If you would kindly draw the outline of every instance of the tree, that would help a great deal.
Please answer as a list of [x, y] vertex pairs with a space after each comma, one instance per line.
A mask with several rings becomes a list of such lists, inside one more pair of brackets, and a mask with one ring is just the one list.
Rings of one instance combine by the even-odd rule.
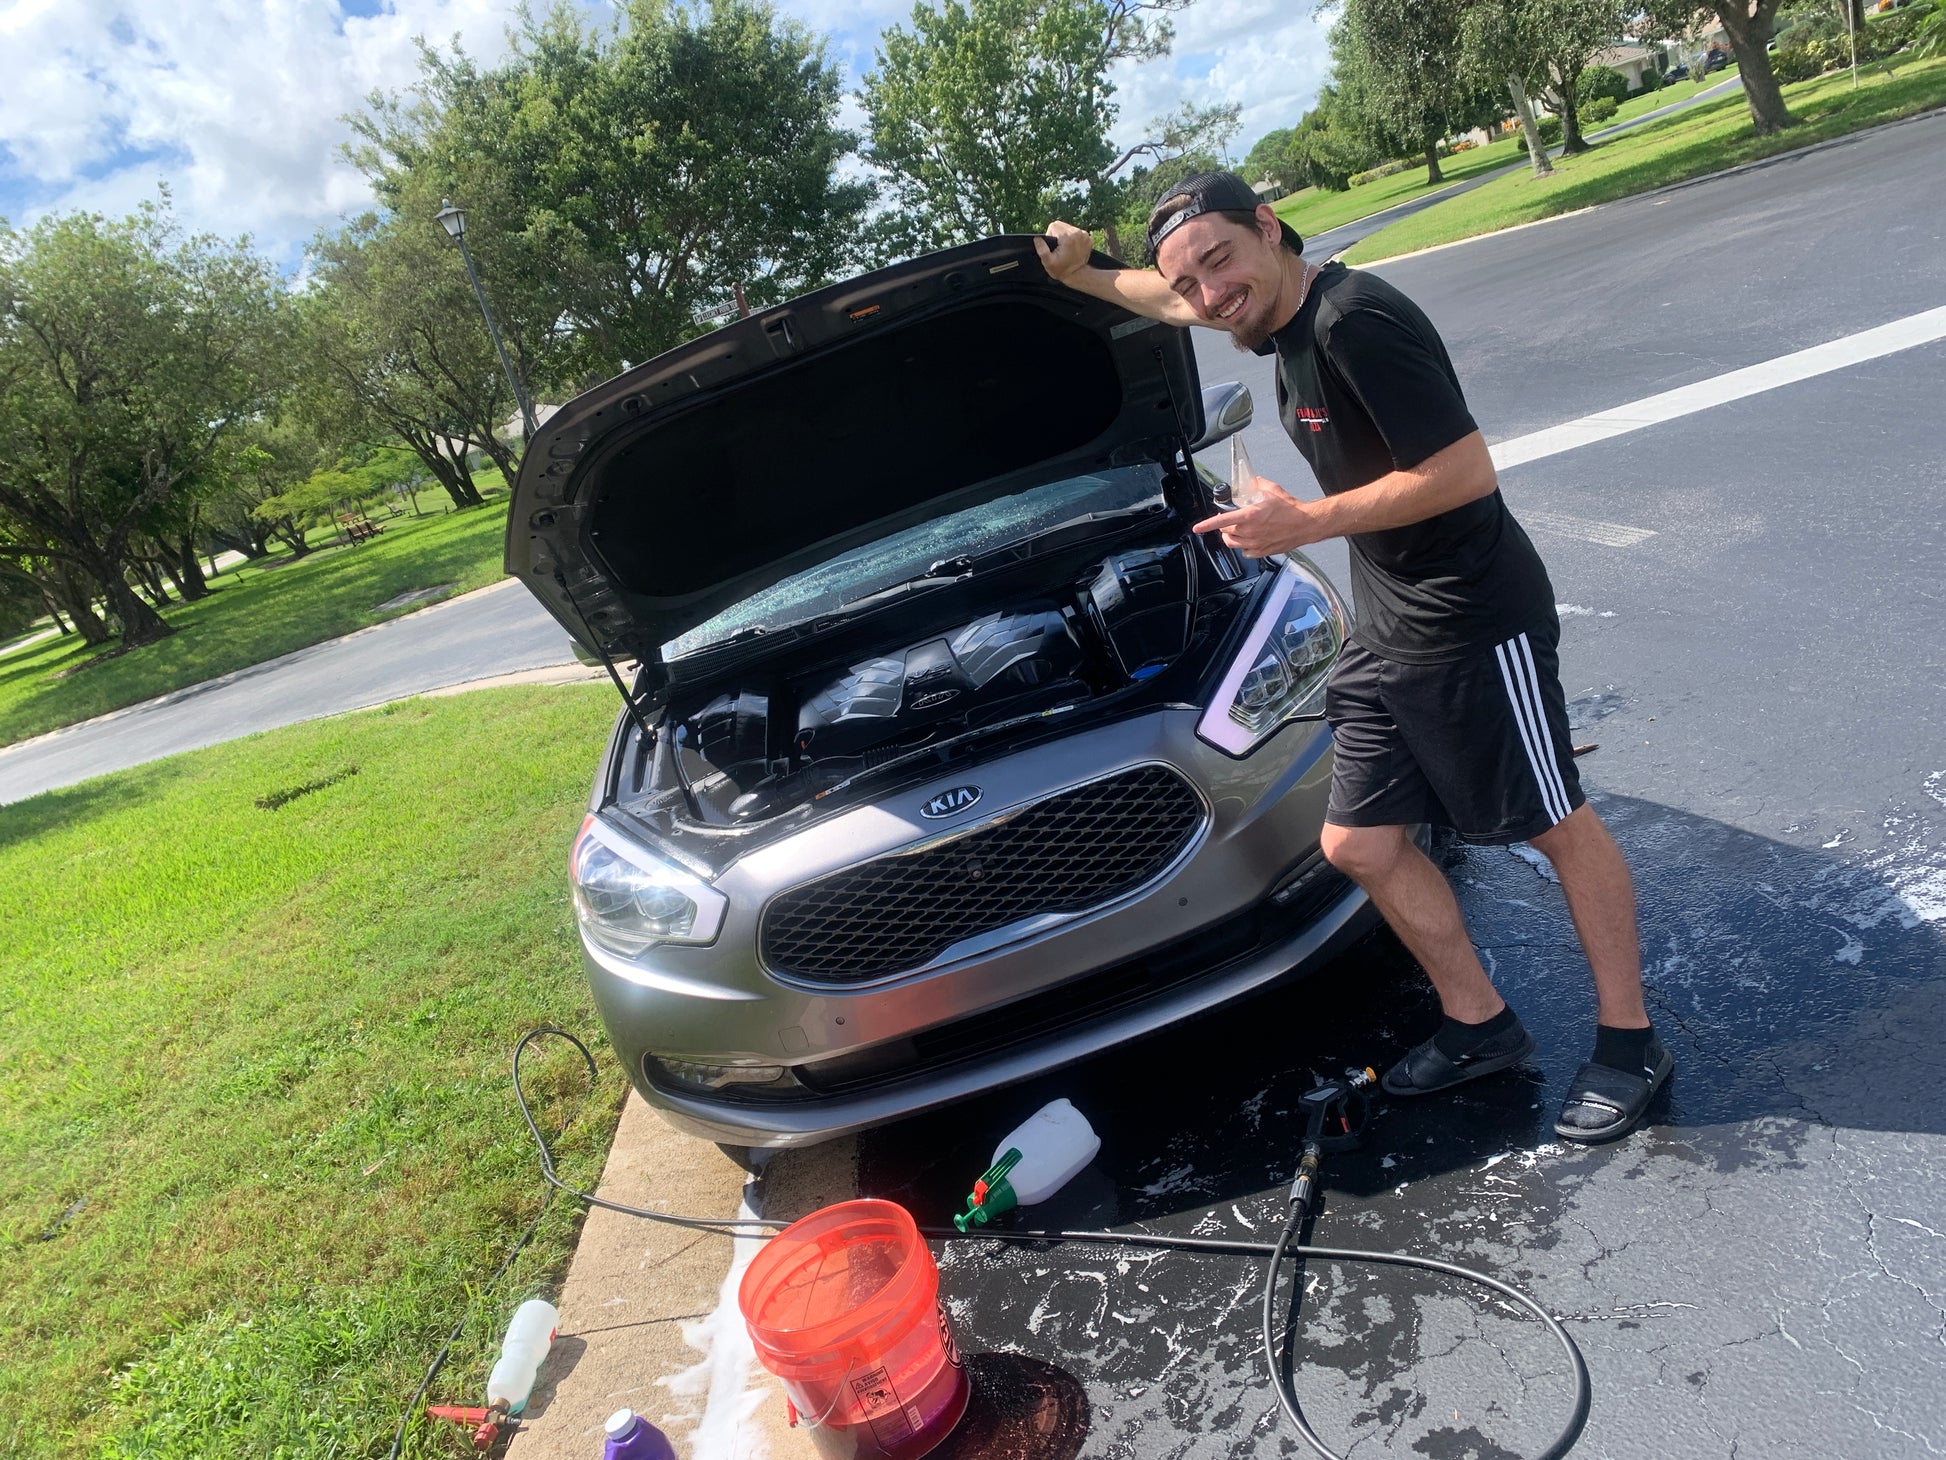
[[[1536, 122], [1531, 97], [1559, 83], [1553, 61], [1560, 44], [1553, 31], [1560, 0], [1489, 0], [1469, 7], [1463, 25], [1463, 42], [1470, 69], [1486, 83], [1505, 86], [1519, 121], [1535, 177], [1549, 176], [1553, 170], [1546, 143]], [[1575, 136], [1579, 143], [1578, 114]]]
[[491, 344], [461, 262], [427, 214], [398, 213], [386, 218], [368, 214], [313, 247], [317, 283], [298, 309], [306, 377], [291, 406], [333, 456], [358, 439], [393, 437], [410, 447], [459, 508], [483, 501], [470, 469], [471, 452], [482, 450], [510, 481], [518, 469], [517, 451], [502, 427], [516, 418], [518, 406]]
[[166, 198], [117, 223], [86, 213], [46, 218], [26, 233], [0, 229], [0, 554], [16, 562], [53, 561], [93, 581], [129, 648], [155, 641], [172, 630], [128, 581], [142, 566], [136, 544], [209, 468], [231, 433], [266, 407], [287, 369], [280, 282], [272, 268], [241, 244], [182, 234], [169, 214]]
[[1645, 22], [1652, 33], [1673, 39], [1701, 35], [1712, 18], [1719, 22], [1731, 43], [1756, 135], [1769, 135], [1795, 124], [1781, 93], [1767, 46], [1773, 37], [1780, 0], [1722, 0], [1699, 8], [1690, 0], [1646, 0], [1642, 7]]
[[1235, 133], [1236, 108], [1189, 108], [1151, 123], [1141, 142], [1118, 153], [1108, 137], [1118, 116], [1109, 69], [1119, 59], [1152, 59], [1166, 54], [1174, 38], [1170, 15], [1186, 7], [1187, 0], [946, 0], [915, 6], [908, 25], [883, 33], [874, 68], [861, 86], [871, 137], [865, 158], [887, 174], [908, 224], [900, 241], [911, 247], [935, 247], [997, 233], [1037, 231], [1056, 214], [1112, 231], [1129, 210], [1130, 194], [1116, 176], [1140, 156], [1166, 161], [1199, 150], [1217, 150]]
[[576, 386], [660, 353], [698, 332], [696, 316], [729, 299], [735, 283], [759, 306], [825, 281], [852, 254], [871, 185], [837, 178], [836, 167], [858, 139], [836, 125], [842, 78], [809, 32], [754, 0], [714, 0], [703, 9], [627, 0], [609, 31], [590, 29], [572, 4], [558, 3], [538, 20], [523, 13], [505, 63], [483, 70], [460, 51], [422, 50], [420, 80], [408, 98], [372, 97], [352, 152], [399, 227], [432, 229], [431, 214], [447, 196], [468, 208], [468, 241], [520, 372], [543, 385]]
[[1580, 107], [1587, 98], [1582, 80], [1593, 57], [1616, 40], [1638, 9], [1633, 0], [1484, 0], [1468, 8], [1462, 29], [1469, 68], [1484, 81], [1505, 87], [1514, 104], [1536, 177], [1553, 171], [1547, 150], [1534, 119], [1531, 96], [1542, 95], [1561, 117], [1563, 155], [1588, 150], [1580, 128]]
[[[1225, 166], [1221, 155], [1238, 129], [1241, 107], [1233, 104], [1202, 108], [1186, 103], [1175, 114], [1152, 119], [1144, 140], [1124, 150], [1097, 185], [1095, 201], [1077, 215], [1082, 222], [1102, 226], [1110, 255], [1127, 258], [1120, 228], [1126, 225], [1141, 243], [1139, 262], [1147, 263], [1145, 227], [1153, 208], [1187, 177]], [[1134, 167], [1119, 183], [1110, 179], [1141, 155], [1154, 159], [1151, 165]]]
[[287, 416], [256, 420], [239, 434], [217, 473], [217, 485], [211, 495], [209, 510], [212, 538], [254, 560], [268, 554], [272, 540], [283, 542], [297, 559], [312, 551], [300, 523], [291, 515], [260, 514], [255, 510], [316, 470], [320, 453], [317, 439]]
[[1331, 33], [1335, 80], [1344, 99], [1387, 150], [1424, 156], [1428, 186], [1443, 181], [1436, 150], [1440, 140], [1469, 122], [1479, 109], [1479, 87], [1465, 57], [1463, 25], [1470, 0], [1348, 0]]
[[1636, 10], [1635, 0], [1510, 0], [1510, 7], [1522, 12], [1516, 20], [1515, 33], [1524, 38], [1550, 104], [1562, 119], [1564, 156], [1589, 150], [1579, 123], [1580, 78], [1594, 55], [1614, 42]]
[[1368, 170], [1385, 160], [1381, 149], [1353, 107], [1334, 84], [1322, 87], [1316, 105], [1300, 119], [1286, 148], [1285, 175], [1294, 182], [1332, 191], [1346, 191], [1351, 175]]
[[1267, 181], [1288, 192], [1303, 184], [1293, 181], [1288, 169], [1287, 152], [1294, 133], [1294, 128], [1280, 128], [1267, 133], [1255, 143], [1246, 155], [1243, 164], [1243, 174], [1255, 184]]

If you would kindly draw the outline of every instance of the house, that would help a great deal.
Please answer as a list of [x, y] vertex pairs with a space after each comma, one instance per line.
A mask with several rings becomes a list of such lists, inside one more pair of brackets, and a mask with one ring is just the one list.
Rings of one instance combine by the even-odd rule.
[[1643, 77], [1645, 72], [1653, 72], [1658, 76], [1668, 67], [1659, 48], [1624, 41], [1607, 47], [1590, 57], [1589, 66], [1603, 66], [1618, 72], [1627, 82], [1630, 91], [1639, 91], [1644, 84]]

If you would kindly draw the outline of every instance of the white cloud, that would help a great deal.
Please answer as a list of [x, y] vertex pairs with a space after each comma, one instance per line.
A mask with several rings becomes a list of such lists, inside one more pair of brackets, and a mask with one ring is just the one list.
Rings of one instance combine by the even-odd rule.
[[[473, 55], [488, 62], [502, 55], [515, 0], [346, 0], [351, 15], [335, 0], [17, 0], [0, 2], [0, 211], [17, 223], [73, 207], [125, 213], [166, 179], [185, 223], [231, 236], [245, 233], [290, 268], [311, 234], [370, 203], [365, 180], [337, 155], [350, 133], [343, 121], [374, 90], [401, 91], [416, 77], [416, 35], [442, 45], [457, 35]], [[1314, 95], [1326, 69], [1322, 25], [1280, 0], [1201, 0], [1177, 18], [1176, 56], [1118, 70], [1119, 142], [1136, 141], [1146, 121], [1186, 102], [1243, 104], [1239, 150], [1270, 128], [1292, 123]], [[908, 17], [912, 0], [780, 0], [779, 9], [832, 38], [831, 55], [855, 78], [869, 66], [879, 31]], [[841, 120], [856, 128], [864, 118], [850, 98]]]
[[1267, 131], [1292, 125], [1313, 102], [1330, 69], [1324, 22], [1313, 19], [1308, 9], [1264, 0], [1204, 0], [1179, 17], [1175, 54], [1162, 60], [1119, 67], [1115, 76], [1120, 113], [1116, 140], [1123, 146], [1138, 141], [1147, 122], [1188, 102], [1201, 106], [1235, 103], [1241, 107], [1240, 128], [1233, 147], [1239, 156]]
[[363, 178], [336, 155], [349, 133], [342, 121], [373, 89], [400, 90], [417, 74], [416, 35], [443, 42], [458, 33], [473, 52], [488, 59], [502, 53], [510, 10], [506, 0], [395, 0], [375, 16], [344, 16], [330, 0], [202, 0], [190, 3], [128, 5], [112, 0], [23, 1], [0, 15], [8, 85], [0, 93], [0, 142], [9, 157], [3, 191], [16, 221], [74, 207], [123, 212], [166, 179], [185, 222], [231, 235], [249, 232], [263, 248], [288, 262], [311, 232], [370, 200]]

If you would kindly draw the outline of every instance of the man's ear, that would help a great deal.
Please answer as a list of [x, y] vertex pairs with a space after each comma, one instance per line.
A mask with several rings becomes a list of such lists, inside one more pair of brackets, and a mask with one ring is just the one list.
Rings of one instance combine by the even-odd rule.
[[1271, 205], [1261, 202], [1254, 212], [1260, 233], [1266, 242], [1274, 245], [1281, 243], [1282, 224]]

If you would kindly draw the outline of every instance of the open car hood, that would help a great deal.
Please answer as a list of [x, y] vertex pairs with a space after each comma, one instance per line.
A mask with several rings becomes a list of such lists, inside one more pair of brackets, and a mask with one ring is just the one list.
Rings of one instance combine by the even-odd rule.
[[674, 349], [576, 397], [539, 428], [523, 459], [510, 506], [505, 561], [578, 642], [613, 660], [641, 660], [649, 693], [662, 683], [659, 646], [769, 585], [879, 537], [1047, 481], [1135, 461], [1173, 459], [1204, 431], [1197, 371], [1187, 331], [1137, 317], [1050, 280], [1028, 236], [1005, 236], [914, 259], [791, 300]]

